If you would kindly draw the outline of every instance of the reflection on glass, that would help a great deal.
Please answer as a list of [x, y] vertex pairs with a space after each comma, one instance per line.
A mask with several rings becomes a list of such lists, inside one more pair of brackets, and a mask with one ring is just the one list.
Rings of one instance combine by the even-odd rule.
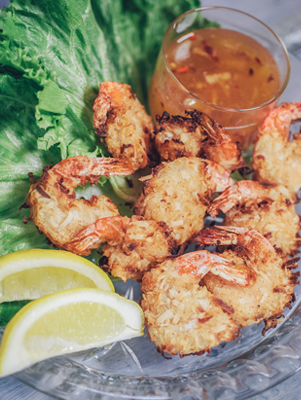
[[[204, 7], [184, 14], [171, 24], [165, 34], [150, 88], [149, 95], [149, 102], [153, 118], [165, 111], [174, 115], [179, 114], [183, 115], [185, 110], [197, 109], [206, 113], [223, 125], [226, 130], [234, 140], [239, 142], [241, 147], [245, 149], [252, 143], [258, 127], [266, 116], [275, 105], [278, 98], [285, 88], [289, 79], [290, 67], [286, 50], [280, 39], [265, 25], [256, 19], [240, 11], [221, 7]], [[220, 28], [209, 28], [199, 29], [207, 24], [205, 18], [217, 22]]]

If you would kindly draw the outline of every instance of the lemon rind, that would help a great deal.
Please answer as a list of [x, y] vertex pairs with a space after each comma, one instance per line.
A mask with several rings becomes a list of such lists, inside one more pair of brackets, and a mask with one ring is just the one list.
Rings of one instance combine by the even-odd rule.
[[[0, 283], [8, 276], [16, 273], [35, 268], [51, 267], [70, 270], [86, 276], [94, 282], [97, 288], [110, 291], [111, 292], [115, 292], [114, 285], [105, 272], [98, 267], [93, 263], [81, 257], [66, 251], [56, 250], [34, 249], [29, 249], [7, 254], [0, 258]], [[23, 296], [20, 296], [16, 299], [9, 299], [4, 296], [0, 297], [0, 302], [16, 300], [23, 300]]]
[[[142, 311], [138, 304], [134, 302], [121, 297], [118, 294], [99, 289], [89, 289], [81, 288], [79, 289], [70, 289], [47, 295], [28, 304], [19, 311], [6, 327], [0, 348], [0, 376], [3, 377], [19, 371], [47, 358], [49, 358], [44, 356], [37, 358], [26, 357], [26, 348], [24, 351], [23, 341], [27, 331], [32, 325], [36, 321], [45, 314], [64, 305], [71, 304], [75, 302], [90, 302], [98, 298], [98, 303], [106, 305], [116, 310], [124, 317], [126, 327], [123, 332], [110, 340], [79, 345], [72, 352], [76, 352], [118, 341], [144, 335], [144, 316]], [[52, 357], [71, 352], [67, 351], [48, 355]]]

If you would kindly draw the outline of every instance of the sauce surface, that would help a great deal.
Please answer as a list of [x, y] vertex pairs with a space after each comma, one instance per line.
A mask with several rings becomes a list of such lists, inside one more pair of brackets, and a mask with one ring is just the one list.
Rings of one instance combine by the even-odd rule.
[[255, 107], [269, 100], [276, 95], [280, 87], [280, 78], [278, 68], [274, 59], [268, 50], [252, 38], [236, 31], [218, 28], [210, 28], [195, 31], [185, 35], [166, 46], [165, 55], [170, 68], [174, 75], [185, 88], [203, 100], [219, 106], [237, 109], [243, 109]]

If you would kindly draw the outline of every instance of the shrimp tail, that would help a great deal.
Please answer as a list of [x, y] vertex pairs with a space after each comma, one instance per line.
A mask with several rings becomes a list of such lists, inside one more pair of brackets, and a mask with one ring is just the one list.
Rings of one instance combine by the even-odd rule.
[[135, 170], [133, 166], [130, 162], [112, 158], [77, 156], [63, 160], [52, 168], [52, 172], [55, 172], [67, 179], [72, 180], [78, 185], [79, 183], [86, 184], [87, 180], [90, 180], [92, 184], [96, 182], [100, 176], [120, 176], [132, 174]]
[[195, 239], [196, 243], [202, 245], [236, 245], [238, 242], [238, 236], [249, 231], [245, 228], [229, 227], [216, 226], [211, 228], [206, 228], [202, 230], [198, 234]]
[[208, 187], [210, 187], [213, 191], [218, 192], [222, 192], [228, 187], [233, 185], [234, 183], [233, 179], [230, 176], [229, 172], [228, 172], [220, 165], [215, 162], [203, 159], [201, 160], [206, 164], [205, 173], [208, 178]]
[[290, 124], [297, 122], [301, 120], [301, 102], [296, 102], [294, 103], [282, 103], [271, 112], [265, 120], [260, 128], [259, 133], [260, 135], [269, 133], [273, 133], [274, 137], [280, 137], [284, 141], [288, 141], [289, 137], [289, 130]]
[[296, 193], [301, 187], [300, 169], [301, 165], [301, 145], [300, 134], [295, 134], [293, 140], [290, 142], [290, 125], [301, 120], [301, 102], [294, 103], [282, 103], [269, 114], [263, 123], [258, 132], [257, 138], [254, 146], [253, 155], [252, 167], [254, 171], [253, 179], [263, 182], [278, 183], [287, 187], [291, 193]]
[[226, 171], [230, 172], [236, 169], [247, 167], [247, 165], [242, 156], [241, 151], [237, 143], [233, 142], [231, 138], [225, 132], [221, 125], [207, 115], [195, 110], [192, 112], [185, 112], [188, 114], [194, 119], [201, 120], [203, 128], [206, 133], [208, 138], [203, 149], [203, 155], [207, 158], [221, 165]]
[[236, 186], [232, 186], [228, 188], [219, 196], [219, 197], [214, 200], [208, 209], [207, 212], [209, 214], [214, 218], [220, 213], [225, 213], [235, 206], [239, 201], [238, 197], [237, 196], [237, 188]]
[[277, 251], [282, 255], [282, 251], [279, 249], [275, 249], [268, 240], [261, 234], [253, 229], [222, 226], [214, 226], [216, 227], [203, 229], [199, 234], [196, 240], [197, 243], [205, 245], [232, 245], [236, 246], [236, 252], [242, 255], [247, 255], [251, 262], [264, 262], [265, 257], [276, 257]]
[[228, 188], [217, 198], [213, 202], [207, 211], [213, 218], [221, 212], [226, 213], [231, 209], [236, 206], [240, 206], [245, 203], [249, 201], [263, 201], [274, 202], [268, 195], [268, 189], [278, 186], [274, 184], [268, 184], [251, 181], [241, 181], [237, 182], [232, 186]]
[[91, 254], [91, 249], [99, 248], [102, 243], [109, 241], [120, 241], [122, 237], [124, 228], [129, 219], [126, 217], [115, 216], [117, 217], [110, 217], [98, 219], [97, 221], [81, 231], [65, 247], [67, 250], [79, 255], [87, 255]]
[[197, 276], [197, 278], [201, 280], [208, 272], [210, 272], [238, 285], [243, 286], [248, 286], [252, 280], [252, 274], [246, 269], [236, 269], [230, 261], [215, 254], [207, 252], [205, 249], [198, 251], [182, 255], [175, 260], [178, 270], [178, 275], [187, 274], [192, 274]]

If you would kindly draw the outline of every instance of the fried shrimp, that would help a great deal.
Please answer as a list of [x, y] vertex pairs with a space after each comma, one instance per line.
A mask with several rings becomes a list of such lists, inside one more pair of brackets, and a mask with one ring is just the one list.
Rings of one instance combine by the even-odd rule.
[[104, 256], [101, 260], [101, 267], [106, 270], [111, 274], [124, 280], [133, 279], [137, 281], [141, 281], [143, 274], [153, 266], [176, 254], [177, 250], [177, 246], [171, 236], [171, 232], [164, 222], [158, 222], [150, 220], [145, 220], [141, 217], [134, 216], [131, 218], [118, 216], [99, 219], [93, 224], [82, 231], [68, 244], [67, 249], [72, 252], [83, 255], [89, 255], [92, 248], [99, 248], [102, 243], [107, 242], [103, 249]]
[[103, 137], [110, 153], [116, 158], [129, 161], [134, 165], [135, 170], [145, 167], [148, 163], [148, 158], [151, 154], [151, 144], [154, 128], [150, 116], [147, 115], [144, 108], [134, 94], [129, 85], [108, 81], [100, 84], [98, 96], [93, 106], [94, 116], [93, 121], [96, 132], [99, 136]]
[[152, 170], [152, 174], [143, 178], [143, 188], [141, 198], [135, 203], [134, 210], [134, 214], [143, 216], [147, 219], [151, 219], [158, 222], [163, 221], [172, 229], [172, 235], [178, 245], [182, 245], [188, 241], [203, 228], [203, 219], [211, 201], [212, 192], [221, 192], [227, 187], [233, 184], [233, 181], [228, 173], [220, 166], [213, 162], [194, 157], [188, 158], [179, 158], [172, 162], [162, 164]]
[[221, 125], [204, 113], [195, 110], [193, 111], [184, 111], [190, 117], [176, 116], [171, 116], [165, 111], [162, 116], [156, 116], [157, 124], [154, 132], [155, 136], [155, 144], [162, 161], [173, 161], [177, 158], [182, 157], [199, 157], [208, 159], [215, 162], [220, 165], [226, 170], [230, 172], [235, 169], [241, 168], [246, 166], [238, 146], [232, 140], [225, 132]]
[[214, 217], [220, 212], [226, 213], [223, 225], [230, 226], [243, 227], [256, 230], [266, 237], [271, 243], [282, 250], [284, 254], [292, 255], [296, 255], [301, 242], [299, 234], [300, 226], [300, 218], [296, 212], [294, 206], [296, 200], [296, 196], [291, 194], [288, 189], [281, 185], [273, 184], [268, 184], [251, 181], [240, 181], [227, 189], [216, 199], [212, 203], [207, 212]]
[[40, 231], [44, 233], [53, 244], [63, 249], [68, 249], [68, 245], [79, 232], [93, 223], [100, 218], [115, 216], [119, 215], [117, 208], [111, 200], [105, 196], [92, 196], [90, 200], [80, 199], [76, 199], [74, 188], [81, 184], [86, 185], [88, 180], [92, 184], [96, 184], [100, 176], [119, 175], [128, 175], [134, 172], [131, 164], [125, 161], [108, 158], [99, 158], [95, 157], [89, 158], [85, 156], [79, 156], [66, 159], [57, 164], [53, 167], [45, 167], [39, 181], [31, 185], [29, 192], [26, 198], [26, 203], [30, 208], [30, 218]]
[[234, 250], [226, 250], [221, 255], [223, 258], [234, 261], [238, 258], [242, 259], [255, 274], [255, 279], [253, 284], [248, 287], [241, 287], [230, 281], [225, 282], [225, 280], [209, 272], [204, 278], [207, 288], [211, 293], [230, 305], [234, 309], [233, 318], [241, 327], [265, 321], [266, 325], [263, 334], [270, 328], [277, 326], [276, 317], [282, 315], [285, 307], [291, 308], [291, 302], [295, 300], [294, 293], [294, 288], [298, 281], [299, 272], [293, 273], [291, 270], [298, 267], [297, 262], [300, 259], [289, 259], [282, 255], [281, 251], [274, 248], [269, 241], [258, 232], [254, 230], [249, 230], [245, 228], [229, 227], [216, 227], [212, 228], [207, 228], [200, 232], [196, 240], [198, 244], [213, 245], [222, 244], [234, 245]]
[[253, 153], [253, 162], [252, 166], [254, 170], [254, 179], [260, 181], [282, 184], [288, 188], [292, 193], [296, 193], [301, 187], [301, 133], [294, 134], [294, 140], [290, 142], [289, 139], [290, 134], [289, 132], [290, 124], [295, 122], [301, 119], [301, 101], [294, 103], [284, 103], [273, 110], [265, 120], [263, 124], [259, 130]]
[[202, 354], [206, 352], [210, 353], [210, 349], [221, 342], [234, 340], [238, 336], [239, 330], [237, 324], [233, 318], [234, 308], [217, 296], [210, 293], [205, 286], [200, 286], [200, 281], [208, 271], [218, 275], [223, 276], [222, 280], [226, 279], [237, 284], [248, 285], [252, 279], [247, 268], [240, 261], [237, 269], [232, 263], [216, 254], [204, 250], [189, 253], [172, 260], [167, 260], [148, 272], [143, 276], [141, 288], [143, 292], [142, 308], [145, 316], [145, 323], [150, 339], [154, 341], [159, 352], [174, 355], [178, 353], [182, 356], [193, 354]]

